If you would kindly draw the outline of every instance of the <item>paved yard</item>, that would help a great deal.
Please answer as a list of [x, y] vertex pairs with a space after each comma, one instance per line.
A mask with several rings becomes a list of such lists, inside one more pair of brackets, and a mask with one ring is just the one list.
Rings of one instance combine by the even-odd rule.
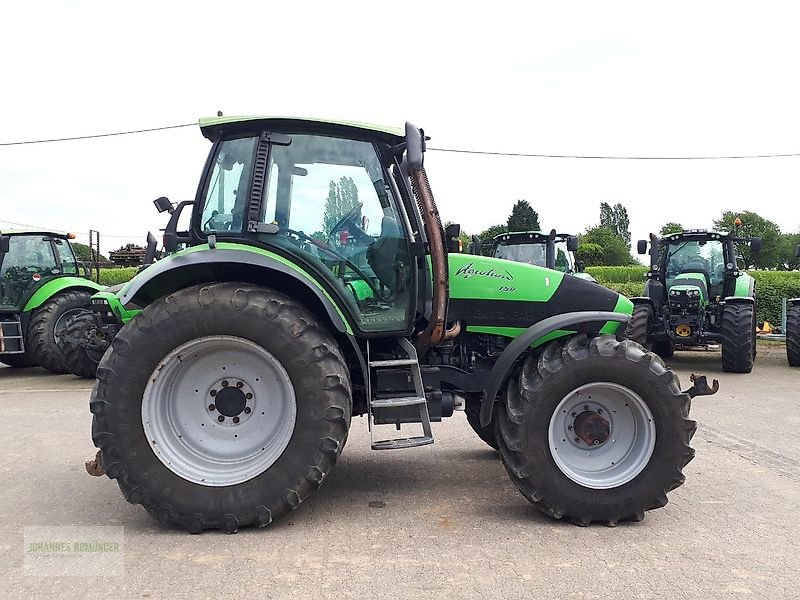
[[[88, 383], [68, 376], [53, 376], [37, 369], [21, 371], [0, 367], [0, 410], [6, 424], [1, 438], [4, 460], [0, 469], [0, 596], [16, 598], [61, 597], [168, 598], [415, 598], [798, 598], [800, 590], [800, 370], [788, 368], [782, 349], [764, 348], [751, 375], [721, 374], [718, 355], [707, 353], [680, 354], [671, 362], [687, 388], [689, 372], [707, 373], [721, 379], [721, 391], [717, 396], [695, 399], [692, 414], [701, 424], [693, 442], [698, 456], [687, 468], [687, 484], [672, 493], [666, 509], [650, 512], [644, 522], [582, 528], [548, 519], [533, 509], [510, 482], [497, 456], [471, 432], [462, 414], [435, 426], [436, 445], [403, 451], [375, 453], [369, 450], [365, 419], [355, 419], [348, 444], [336, 470], [317, 495], [285, 519], [264, 530], [244, 530], [233, 536], [214, 532], [196, 536], [159, 527], [140, 507], [126, 504], [113, 481], [87, 476], [83, 463], [95, 454], [89, 435]], [[121, 525], [125, 527], [124, 577], [34, 577], [23, 566], [23, 527], [37, 525]]]

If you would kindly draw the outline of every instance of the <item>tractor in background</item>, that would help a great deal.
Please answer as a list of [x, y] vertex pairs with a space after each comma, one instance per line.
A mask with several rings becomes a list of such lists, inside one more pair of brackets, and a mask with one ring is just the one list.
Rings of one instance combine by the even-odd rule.
[[[627, 325], [625, 335], [663, 357], [671, 357], [675, 348], [717, 343], [722, 345], [722, 367], [727, 372], [746, 373], [751, 372], [756, 354], [756, 292], [754, 279], [737, 265], [736, 244], [749, 244], [752, 254], [761, 249], [761, 238], [741, 238], [735, 234], [696, 229], [691, 229], [659, 238], [651, 233], [649, 241], [650, 263], [643, 297], [631, 298], [635, 306], [633, 316]], [[637, 250], [640, 255], [648, 254], [648, 240], [638, 240]]]

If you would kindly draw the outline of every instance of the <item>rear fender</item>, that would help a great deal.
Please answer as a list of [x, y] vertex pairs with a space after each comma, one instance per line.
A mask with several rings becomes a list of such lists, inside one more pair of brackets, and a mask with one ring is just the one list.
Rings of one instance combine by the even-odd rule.
[[549, 317], [531, 326], [513, 340], [504, 350], [492, 369], [481, 401], [480, 418], [481, 423], [484, 427], [490, 424], [493, 406], [500, 388], [511, 372], [518, 358], [538, 339], [555, 331], [584, 323], [603, 322], [611, 321], [621, 323], [625, 323], [630, 319], [630, 315], [622, 313], [606, 311], [582, 311], [561, 314]]
[[90, 280], [79, 277], [70, 277], [59, 277], [49, 281], [43, 285], [29, 298], [24, 307], [23, 311], [28, 312], [38, 308], [56, 294], [66, 291], [76, 290], [89, 292], [91, 294], [104, 288], [102, 286]]

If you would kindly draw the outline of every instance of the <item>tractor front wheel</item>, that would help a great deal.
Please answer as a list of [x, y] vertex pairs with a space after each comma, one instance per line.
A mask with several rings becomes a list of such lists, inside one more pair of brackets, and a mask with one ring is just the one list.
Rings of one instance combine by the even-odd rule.
[[650, 327], [653, 319], [653, 309], [649, 306], [645, 304], [640, 304], [635, 306], [631, 318], [626, 325], [624, 337], [638, 343], [649, 350], [650, 347], [648, 340]]
[[70, 369], [59, 345], [59, 339], [71, 317], [85, 311], [90, 304], [91, 296], [89, 292], [78, 290], [70, 290], [55, 295], [34, 311], [29, 322], [26, 338], [26, 342], [28, 349], [42, 367], [54, 373], [69, 373]]
[[796, 302], [789, 306], [787, 313], [786, 342], [788, 363], [792, 366], [800, 367], [800, 302]]
[[498, 450], [494, 418], [485, 428], [480, 422], [480, 401], [472, 402], [468, 401], [465, 407], [465, 414], [468, 423], [481, 440], [495, 450]]
[[755, 313], [753, 304], [743, 303], [726, 304], [723, 309], [721, 330], [722, 340], [722, 365], [724, 371], [735, 373], [748, 373], [752, 371], [754, 359], [755, 333]]
[[242, 526], [266, 526], [307, 499], [331, 473], [347, 438], [352, 408], [350, 375], [336, 340], [308, 309], [283, 293], [245, 283], [224, 282], [190, 287], [156, 301], [119, 331], [100, 363], [90, 405], [93, 416], [92, 436], [107, 475], [117, 481], [127, 501], [141, 505], [162, 524], [176, 524], [195, 534], [209, 528], [234, 533]]
[[[87, 309], [71, 317], [61, 331], [59, 338], [59, 347], [69, 372], [81, 378], [95, 379], [97, 367], [107, 347], [108, 342], [97, 338], [97, 322], [95, 313]], [[91, 343], [91, 347], [84, 347], [82, 344]]]
[[583, 335], [575, 335], [565, 342], [552, 342], [538, 358], [527, 358], [518, 374], [519, 387], [511, 386], [505, 402], [498, 407], [499, 451], [509, 475], [525, 497], [551, 517], [568, 519], [583, 526], [596, 520], [612, 526], [621, 520], [642, 520], [646, 510], [662, 507], [667, 503], [667, 493], [684, 482], [682, 470], [695, 454], [689, 444], [697, 425], [689, 418], [690, 396], [680, 391], [678, 378], [658, 357], [628, 340], [620, 342], [610, 335], [590, 339]]

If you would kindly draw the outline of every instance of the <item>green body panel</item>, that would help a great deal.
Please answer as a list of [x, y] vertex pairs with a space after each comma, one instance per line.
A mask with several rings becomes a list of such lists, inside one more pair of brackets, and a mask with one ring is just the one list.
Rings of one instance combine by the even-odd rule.
[[734, 297], [747, 297], [751, 296], [751, 289], [753, 289], [754, 283], [754, 278], [750, 275], [746, 273], [740, 273], [736, 280], [736, 284], [734, 292]]
[[[467, 331], [473, 333], [480, 333], [501, 336], [511, 338], [515, 338], [525, 331], [525, 328], [513, 327], [468, 326]], [[532, 344], [532, 347], [537, 347], [554, 339], [575, 334], [577, 332], [570, 330], [555, 330], [538, 339]], [[624, 296], [620, 295], [613, 312], [631, 315], [634, 307], [632, 302]], [[621, 324], [613, 321], [607, 321], [599, 333], [608, 334], [615, 334]]]
[[450, 298], [457, 299], [508, 300], [540, 302], [548, 302], [565, 277], [564, 273], [533, 265], [489, 257], [453, 253], [448, 255], [450, 287]]
[[68, 276], [52, 279], [43, 285], [33, 294], [24, 307], [23, 312], [31, 311], [37, 308], [56, 294], [68, 289], [77, 289], [100, 290], [104, 287], [86, 278]]
[[92, 300], [104, 300], [108, 305], [112, 313], [124, 324], [132, 319], [142, 311], [142, 309], [126, 309], [114, 292], [108, 291], [101, 291], [92, 296]]
[[[701, 273], [683, 273], [678, 275], [674, 278], [672, 286], [670, 286], [669, 290], [675, 289], [677, 290], [688, 291], [694, 289], [698, 290], [700, 293], [700, 300], [701, 306], [705, 306], [708, 302], [707, 296], [703, 289], [690, 281], [699, 279], [703, 280], [705, 279], [705, 275]], [[690, 283], [682, 283], [687, 280]]]
[[[325, 289], [321, 283], [310, 274], [296, 264], [273, 252], [253, 246], [232, 242], [218, 242], [215, 247], [219, 249], [256, 253], [268, 257], [295, 271], [299, 278], [303, 279], [319, 289], [336, 310], [345, 325], [347, 333], [353, 334], [352, 327], [341, 308]], [[192, 247], [170, 255], [158, 262], [168, 263], [188, 254], [200, 252], [215, 252], [205, 244]], [[121, 301], [135, 281], [137, 284], [143, 280], [147, 281], [152, 275], [152, 270], [145, 269], [128, 282], [115, 296]]]

